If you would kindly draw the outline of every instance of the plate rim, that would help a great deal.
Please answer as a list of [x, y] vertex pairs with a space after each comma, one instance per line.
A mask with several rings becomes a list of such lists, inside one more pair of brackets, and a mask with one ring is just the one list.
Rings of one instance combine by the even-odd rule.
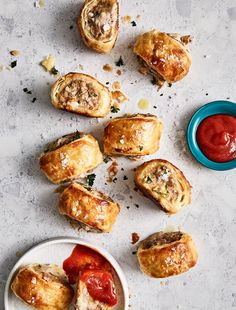
[[80, 244], [91, 248], [98, 252], [108, 260], [112, 265], [117, 274], [120, 281], [123, 292], [124, 298], [124, 310], [128, 310], [129, 298], [129, 294], [128, 283], [124, 273], [118, 262], [116, 260], [107, 250], [101, 247], [96, 245], [89, 241], [83, 238], [69, 237], [56, 237], [47, 239], [38, 243], [34, 245], [21, 256], [17, 261], [11, 270], [9, 274], [5, 285], [4, 294], [4, 304], [5, 310], [13, 310], [9, 309], [9, 305], [8, 300], [9, 302], [8, 294], [9, 296], [10, 285], [13, 277], [16, 271], [21, 265], [25, 257], [35, 250], [42, 248], [51, 244], [65, 243], [72, 244]]
[[[207, 103], [196, 110], [191, 117], [188, 123], [187, 128], [187, 144], [190, 151], [193, 156], [199, 163], [208, 168], [213, 170], [222, 171], [230, 170], [236, 168], [236, 159], [232, 160], [228, 162], [219, 163], [212, 161], [205, 156], [198, 146], [196, 140], [195, 134], [198, 126], [201, 121], [210, 116], [218, 114], [225, 114], [225, 110], [227, 109], [231, 111], [230, 115], [236, 116], [236, 105], [234, 102], [225, 100], [218, 100]], [[215, 112], [209, 111], [212, 107], [216, 110]]]

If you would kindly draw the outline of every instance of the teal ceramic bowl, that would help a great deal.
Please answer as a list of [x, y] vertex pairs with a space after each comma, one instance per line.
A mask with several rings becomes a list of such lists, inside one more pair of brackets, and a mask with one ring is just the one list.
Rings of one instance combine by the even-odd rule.
[[202, 152], [199, 147], [196, 138], [196, 132], [199, 125], [204, 119], [210, 116], [218, 114], [226, 114], [231, 115], [236, 117], [236, 103], [221, 100], [217, 101], [211, 102], [203, 106], [197, 110], [190, 120], [188, 125], [187, 132], [187, 140], [188, 146], [192, 154], [198, 162], [210, 169], [217, 170], [228, 170], [236, 168], [236, 159], [228, 162], [220, 163], [209, 160]]

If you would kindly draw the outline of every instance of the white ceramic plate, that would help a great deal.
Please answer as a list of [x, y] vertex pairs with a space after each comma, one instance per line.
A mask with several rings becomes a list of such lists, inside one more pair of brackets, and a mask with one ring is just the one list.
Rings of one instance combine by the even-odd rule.
[[[117, 310], [128, 310], [128, 302], [129, 296], [127, 283], [124, 274], [119, 265], [113, 257], [105, 250], [86, 241], [82, 239], [70, 238], [64, 237], [62, 238], [56, 238], [45, 241], [37, 245], [32, 248], [21, 257], [15, 265], [10, 273], [6, 284], [5, 291], [4, 300], [5, 310], [28, 310], [33, 308], [22, 303], [12, 292], [10, 286], [15, 274], [18, 270], [21, 267], [28, 264], [36, 263], [45, 264], [43, 263], [56, 264], [62, 266], [64, 260], [69, 257], [72, 251], [77, 244], [83, 245], [93, 249], [98, 252], [108, 260], [111, 264], [115, 270], [115, 274], [114, 278], [118, 296], [119, 302], [117, 306], [112, 309]], [[74, 309], [72, 305], [71, 310]]]

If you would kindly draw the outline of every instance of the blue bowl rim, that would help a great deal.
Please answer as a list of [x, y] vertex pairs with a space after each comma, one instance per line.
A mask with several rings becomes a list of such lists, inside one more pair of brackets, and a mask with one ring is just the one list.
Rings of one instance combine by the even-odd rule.
[[220, 114], [227, 114], [231, 115], [236, 116], [236, 103], [230, 101], [222, 100], [216, 100], [218, 101], [213, 101], [206, 104], [202, 106], [198, 109], [196, 111], [192, 116], [188, 124], [187, 129], [187, 141], [189, 150], [197, 161], [209, 169], [221, 171], [228, 170], [236, 168], [236, 159], [228, 162], [220, 163], [209, 160], [202, 152], [199, 147], [196, 140], [196, 131], [199, 124], [206, 118], [213, 115]]

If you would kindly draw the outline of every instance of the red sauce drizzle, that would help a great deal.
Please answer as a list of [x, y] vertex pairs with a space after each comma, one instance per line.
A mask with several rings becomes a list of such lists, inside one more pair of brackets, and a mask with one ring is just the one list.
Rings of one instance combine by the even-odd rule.
[[219, 114], [208, 117], [201, 122], [197, 130], [196, 136], [199, 147], [206, 157], [211, 160], [217, 162], [227, 162], [232, 160], [236, 158], [236, 117], [228, 115], [223, 114]]
[[87, 289], [89, 293], [94, 299], [107, 304], [110, 306], [114, 306], [118, 301], [115, 289], [112, 273], [112, 267], [108, 261], [101, 255], [97, 252], [85, 246], [77, 245], [73, 250], [71, 254], [63, 263], [63, 268], [68, 276], [70, 284], [75, 284], [79, 280], [83, 281], [86, 285]]

